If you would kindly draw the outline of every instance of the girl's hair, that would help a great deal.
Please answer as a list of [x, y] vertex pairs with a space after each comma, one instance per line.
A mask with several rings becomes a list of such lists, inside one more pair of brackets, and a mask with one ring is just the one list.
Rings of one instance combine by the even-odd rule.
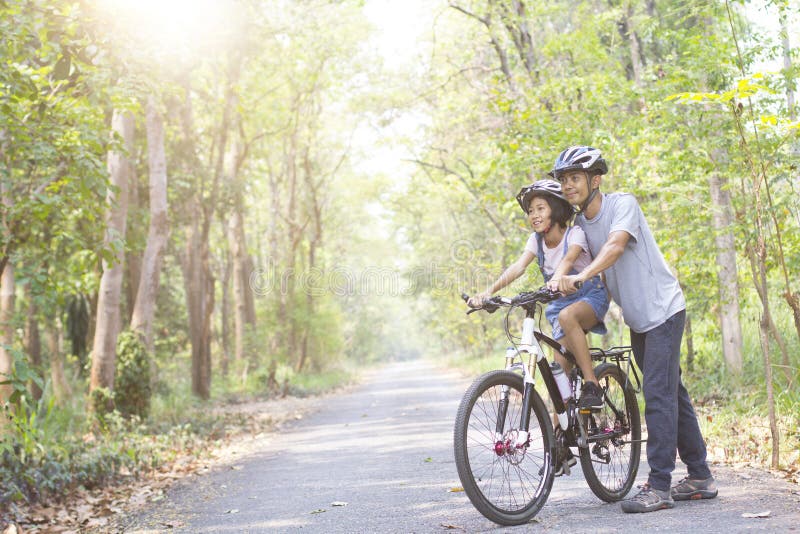
[[567, 202], [548, 194], [536, 194], [531, 199], [532, 203], [533, 198], [540, 197], [544, 199], [548, 204], [551, 210], [551, 221], [558, 224], [563, 228], [567, 227], [574, 214], [574, 211], [571, 205]]

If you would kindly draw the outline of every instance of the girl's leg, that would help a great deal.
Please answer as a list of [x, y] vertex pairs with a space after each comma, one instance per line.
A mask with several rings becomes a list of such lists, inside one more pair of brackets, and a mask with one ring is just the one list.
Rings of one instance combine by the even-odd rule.
[[598, 384], [597, 378], [594, 373], [585, 332], [592, 328], [598, 322], [593, 308], [586, 301], [578, 301], [566, 307], [559, 312], [558, 321], [565, 335], [557, 341], [564, 345], [573, 353], [586, 381]]

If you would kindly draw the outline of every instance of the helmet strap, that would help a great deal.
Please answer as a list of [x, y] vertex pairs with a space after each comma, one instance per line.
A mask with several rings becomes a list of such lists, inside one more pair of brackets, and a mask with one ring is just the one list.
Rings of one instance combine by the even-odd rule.
[[587, 185], [589, 190], [591, 191], [586, 200], [582, 204], [578, 212], [583, 214], [587, 208], [597, 194], [599, 190], [599, 188], [592, 189], [591, 181], [593, 176], [589, 176], [587, 173]]

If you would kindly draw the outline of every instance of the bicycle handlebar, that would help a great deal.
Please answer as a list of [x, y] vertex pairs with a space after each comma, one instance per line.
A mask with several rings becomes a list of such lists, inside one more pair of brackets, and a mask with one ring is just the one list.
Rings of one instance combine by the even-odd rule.
[[[544, 304], [565, 296], [563, 293], [556, 291], [551, 291], [547, 286], [543, 286], [537, 290], [532, 292], [523, 292], [513, 297], [496, 296], [488, 299], [479, 307], [475, 307], [468, 311], [467, 314], [482, 310], [492, 314], [501, 307], [524, 307], [539, 303]], [[461, 297], [467, 304], [471, 298], [465, 293], [462, 293]], [[577, 281], [575, 284], [576, 289], [580, 289], [584, 283]]]

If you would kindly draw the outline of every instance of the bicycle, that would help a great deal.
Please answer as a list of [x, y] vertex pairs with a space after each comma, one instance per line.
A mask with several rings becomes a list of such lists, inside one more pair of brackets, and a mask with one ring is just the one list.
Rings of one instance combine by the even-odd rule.
[[[476, 509], [493, 522], [503, 525], [518, 525], [530, 521], [546, 502], [554, 481], [557, 458], [564, 458], [564, 447], [577, 447], [584, 476], [592, 492], [605, 503], [619, 501], [631, 490], [638, 470], [642, 443], [640, 413], [636, 395], [641, 389], [640, 378], [631, 364], [631, 347], [613, 347], [606, 350], [594, 348], [590, 350], [593, 361], [601, 362], [594, 370], [603, 392], [604, 408], [597, 410], [580, 410], [578, 404], [583, 376], [571, 352], [536, 327], [537, 313], [541, 321], [542, 305], [562, 296], [544, 287], [536, 291], [521, 293], [512, 298], [493, 297], [467, 313], [483, 310], [492, 313], [502, 307], [508, 307], [503, 327], [513, 346], [507, 349], [505, 369], [491, 371], [477, 378], [466, 391], [457, 412], [454, 434], [455, 460], [463, 489]], [[563, 398], [542, 347], [542, 343], [561, 353], [574, 366], [569, 376], [570, 392], [568, 399]], [[547, 406], [534, 385], [536, 368], [540, 373], [562, 431], [556, 436]], [[509, 316], [516, 307], [526, 311], [519, 345], [510, 331]], [[561, 466], [569, 475], [569, 466], [566, 459]], [[636, 379], [636, 388], [630, 380], [629, 372]]]

